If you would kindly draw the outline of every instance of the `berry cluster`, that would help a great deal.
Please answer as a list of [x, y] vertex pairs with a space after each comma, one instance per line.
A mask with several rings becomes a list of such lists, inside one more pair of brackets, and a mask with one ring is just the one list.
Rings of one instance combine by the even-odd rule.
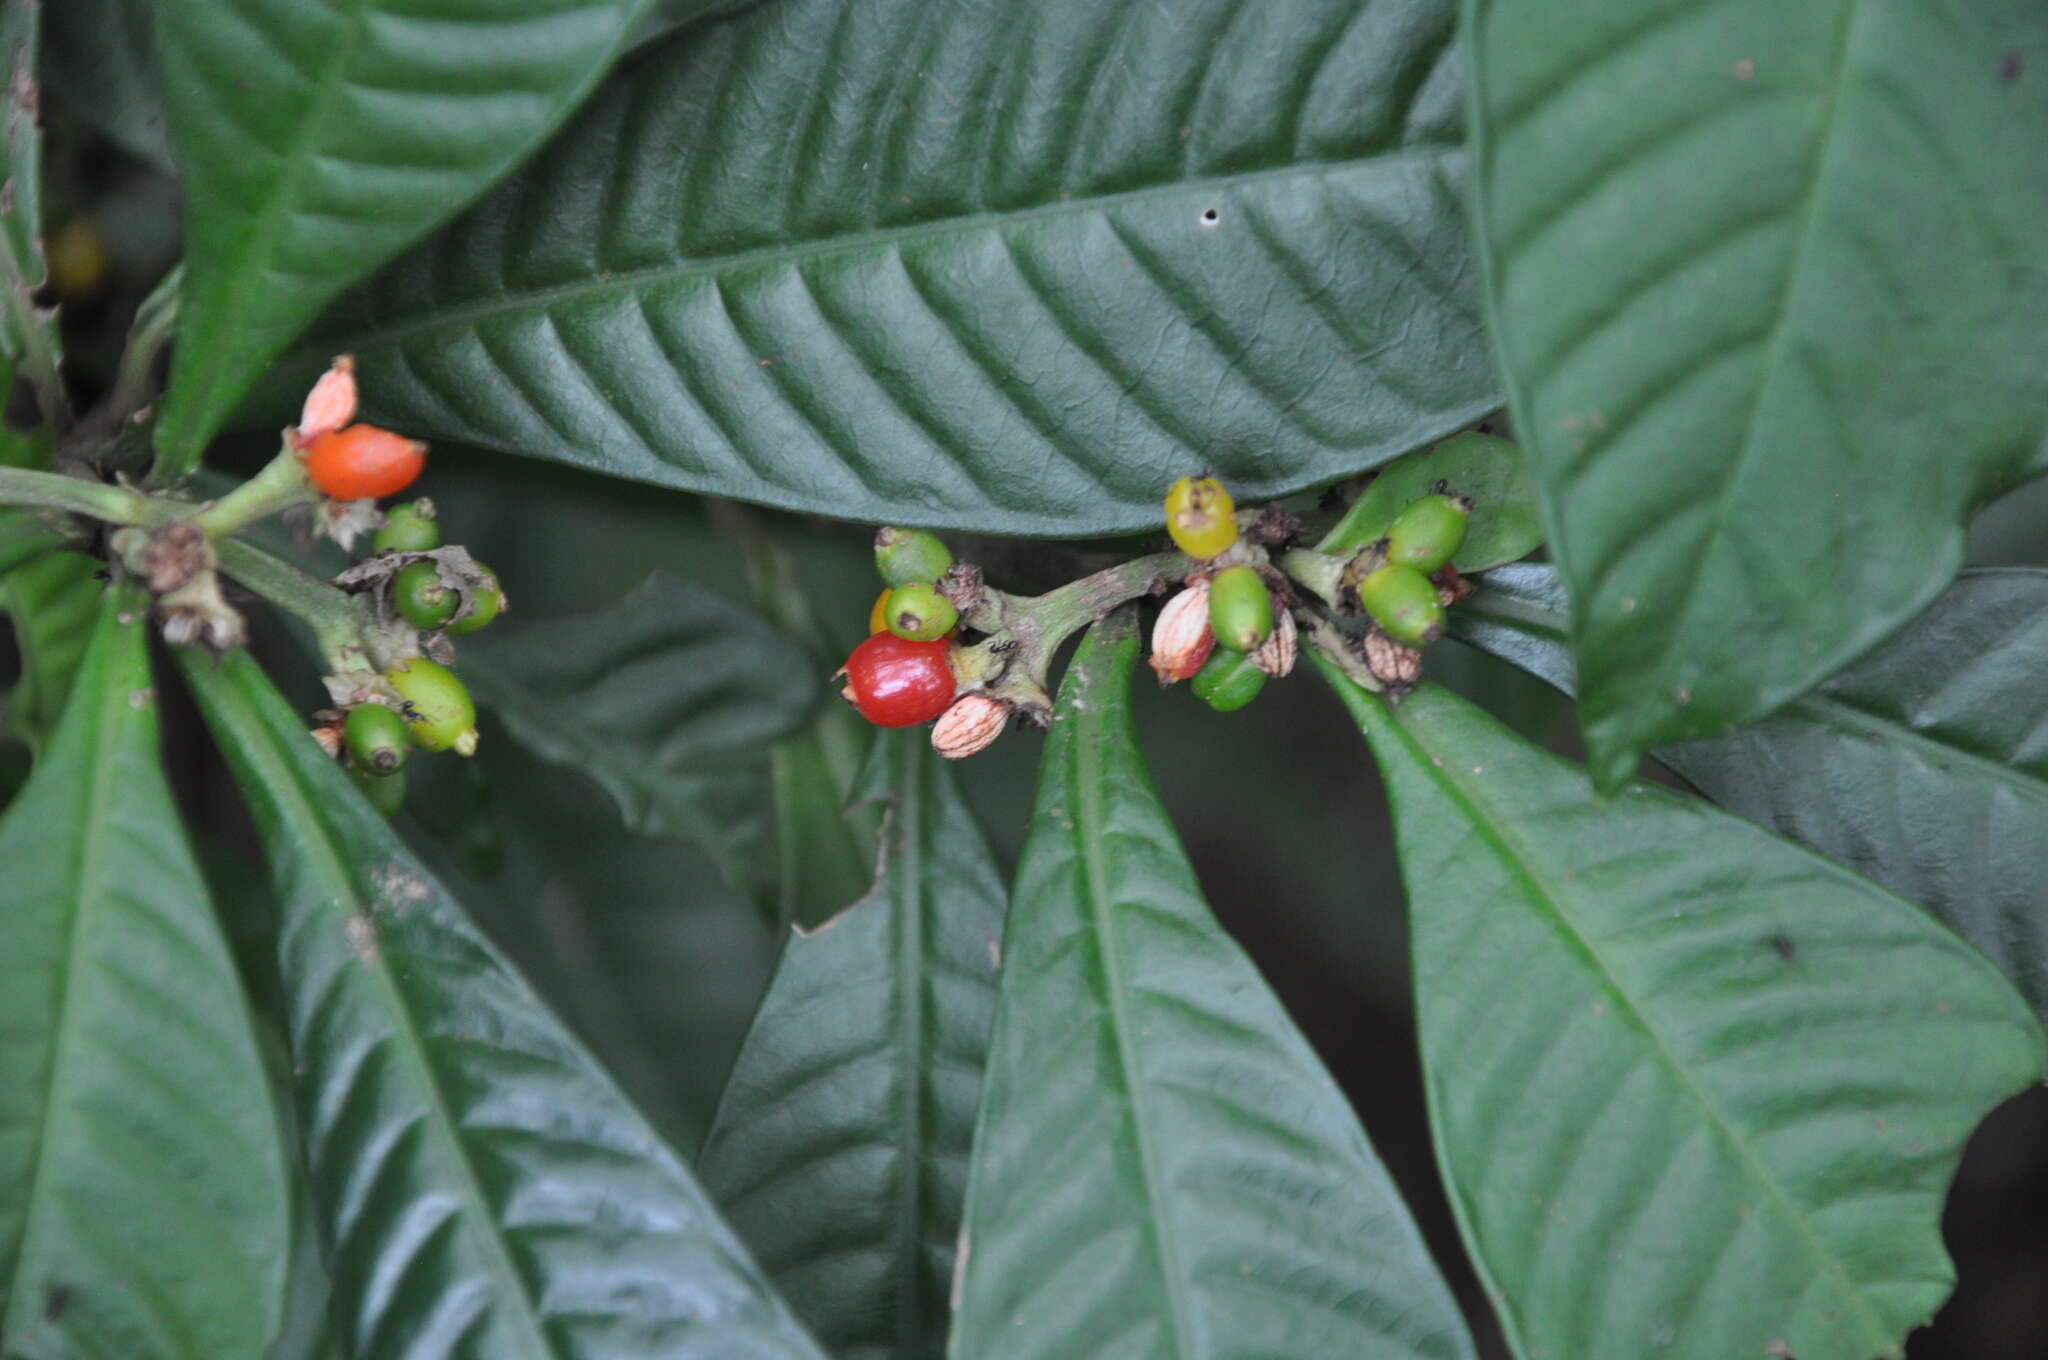
[[313, 735], [346, 766], [373, 805], [388, 816], [404, 801], [406, 759], [410, 748], [473, 754], [478, 742], [474, 700], [452, 668], [453, 648], [446, 637], [476, 632], [506, 612], [506, 598], [496, 576], [460, 547], [444, 547], [435, 503], [423, 497], [378, 514], [374, 501], [408, 488], [425, 468], [426, 445], [371, 425], [352, 423], [358, 399], [353, 365], [345, 355], [316, 383], [286, 444], [301, 454], [306, 475], [323, 496], [322, 522], [345, 547], [358, 529], [376, 525], [372, 557], [340, 574], [334, 584], [371, 600], [375, 664], [340, 666], [327, 680], [340, 707], [323, 713]]
[[1218, 712], [1230, 712], [1248, 705], [1263, 689], [1269, 678], [1289, 675], [1297, 658], [1298, 626], [1289, 607], [1292, 593], [1285, 579], [1267, 563], [1265, 552], [1241, 536], [1234, 499], [1216, 478], [1207, 475], [1175, 481], [1164, 501], [1168, 534], [1194, 564], [1185, 578], [1185, 588], [1166, 603], [1154, 628], [1151, 663], [1164, 686], [1191, 679], [1194, 693]]

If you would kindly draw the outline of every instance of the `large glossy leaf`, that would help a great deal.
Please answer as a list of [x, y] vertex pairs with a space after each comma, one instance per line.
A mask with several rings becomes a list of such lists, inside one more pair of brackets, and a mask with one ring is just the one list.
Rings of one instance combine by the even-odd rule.
[[1330, 670], [1387, 776], [1409, 894], [1426, 1083], [1439, 1155], [1462, 1229], [1498, 1299], [1505, 1328], [1522, 1357], [1667, 1355], [1679, 1360], [1778, 1355], [1823, 1360], [1896, 1356], [1906, 1331], [1930, 1318], [1954, 1281], [1939, 1231], [1944, 1194], [1972, 1127], [1995, 1103], [2041, 1079], [2044, 1037], [2024, 1002], [1981, 955], [1903, 899], [1704, 802], [1640, 784], [1600, 802], [1582, 769], [1533, 747], [1449, 691], [1426, 685], [1393, 710]]
[[163, 75], [157, 53], [155, 28], [157, 0], [61, 0], [45, 6], [44, 72], [47, 85], [66, 111], [104, 134], [124, 150], [164, 170], [175, 173], [167, 136]]
[[85, 654], [104, 592], [98, 577], [105, 567], [98, 559], [74, 552], [52, 552], [20, 565], [0, 577], [0, 607], [12, 617], [23, 672], [7, 708], [10, 725], [31, 747], [40, 748], [48, 739], [63, 712], [75, 674]]
[[158, 715], [147, 655], [147, 600], [123, 593], [106, 597], [61, 726], [0, 828], [0, 1170], [0, 1329], [7, 1356], [35, 1360], [90, 1356], [204, 1360], [257, 1355], [280, 1322], [290, 1222], [286, 1158], [248, 1003], [158, 762]]
[[169, 469], [186, 472], [253, 379], [335, 295], [446, 220], [529, 152], [587, 93], [635, 26], [647, 0], [495, 0], [490, 4], [420, 0], [160, 0], [159, 29], [172, 139], [186, 187], [186, 271], [179, 342], [157, 442]]
[[185, 672], [248, 798], [269, 851], [281, 917], [280, 944], [307, 1158], [344, 1344], [357, 1356], [816, 1358], [818, 1354], [668, 1149], [364, 801], [245, 652], [218, 661], [182, 654]]
[[1476, 209], [1491, 320], [1517, 420], [1546, 492], [1552, 543], [1572, 593], [1586, 737], [1602, 787], [1619, 785], [1647, 746], [1717, 733], [1772, 711], [1880, 640], [1933, 598], [1961, 563], [1962, 522], [1971, 504], [2043, 462], [2048, 393], [2038, 370], [2048, 312], [2048, 238], [2038, 229], [2048, 184], [2039, 131], [2048, 121], [2048, 11], [2034, 0], [1925, 5], [1893, 1], [1599, 0], [1566, 6], [1470, 0]]
[[1138, 648], [1133, 614], [1126, 609], [1091, 630], [1062, 685], [1004, 939], [1000, 997], [976, 1136], [951, 1354], [959, 1360], [1013, 1357], [1470, 1356], [1472, 1343], [1404, 1208], [1345, 1100], [1249, 960], [1212, 917], [1137, 753], [1128, 696]]
[[[1722, 805], [1864, 873], [1931, 911], [1986, 952], [2048, 1018], [2048, 884], [2039, 863], [2048, 838], [2048, 645], [2048, 571], [2009, 569], [1967, 572], [1899, 636], [1762, 723], [1729, 735], [1657, 749], [1656, 756]], [[1472, 641], [1569, 690], [1573, 683], [1562, 594], [1549, 568], [1532, 567], [1488, 576], [1486, 589], [1453, 614], [1454, 626]]]
[[920, 731], [885, 733], [876, 744], [856, 795], [886, 806], [880, 866], [872, 891], [816, 934], [791, 937], [740, 1055], [698, 1165], [706, 1186], [811, 1329], [839, 1360], [908, 1360], [945, 1354], [949, 1286], [994, 995], [1005, 895], [985, 842], [948, 770]]
[[822, 694], [821, 678], [805, 654], [753, 613], [709, 591], [658, 572], [602, 613], [523, 625], [515, 618], [461, 642], [463, 672], [478, 697], [520, 741], [547, 759], [585, 771], [617, 799], [628, 827], [644, 834], [681, 836], [705, 850], [735, 885], [748, 884], [755, 852], [767, 830], [768, 785], [764, 746], [798, 728]]
[[1166, 7], [1034, 0], [993, 7], [970, 0], [779, 0], [648, 49], [530, 169], [335, 312], [272, 395], [285, 409], [318, 355], [342, 349], [360, 356], [372, 410], [407, 428], [630, 477], [845, 517], [1059, 534], [1157, 526], [1165, 484], [1207, 462], [1247, 498], [1330, 481], [1446, 433], [1498, 404], [1475, 317], [1459, 188], [1461, 161], [1452, 0], [1195, 0]]

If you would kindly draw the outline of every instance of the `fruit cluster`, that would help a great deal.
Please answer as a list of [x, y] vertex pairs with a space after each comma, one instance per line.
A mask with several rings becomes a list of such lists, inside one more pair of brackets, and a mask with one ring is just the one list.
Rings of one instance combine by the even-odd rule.
[[300, 453], [308, 479], [330, 503], [322, 507], [326, 523], [376, 524], [372, 557], [336, 577], [337, 586], [371, 596], [378, 620], [382, 670], [356, 668], [328, 677], [342, 708], [325, 712], [313, 734], [347, 769], [371, 803], [388, 817], [404, 801], [406, 761], [410, 748], [473, 754], [478, 742], [475, 702], [451, 666], [454, 650], [445, 637], [476, 632], [507, 611], [506, 598], [495, 574], [458, 547], [444, 547], [435, 503], [422, 497], [377, 514], [374, 501], [408, 488], [425, 468], [426, 445], [374, 426], [352, 423], [358, 399], [353, 364], [345, 355], [316, 383], [287, 442]]
[[855, 649], [837, 674], [847, 681], [841, 692], [863, 717], [880, 727], [904, 727], [935, 721], [931, 742], [942, 756], [959, 760], [986, 748], [1001, 734], [1009, 718], [1009, 706], [1001, 700], [980, 692], [965, 692], [955, 668], [961, 610], [944, 588], [955, 564], [951, 551], [934, 534], [885, 526], [875, 538], [875, 562], [884, 586], [868, 615], [869, 636]]
[[1264, 552], [1243, 541], [1232, 496], [1215, 478], [1204, 475], [1175, 481], [1164, 500], [1168, 535], [1195, 564], [1185, 579], [1185, 588], [1166, 603], [1154, 628], [1151, 663], [1163, 685], [1191, 679], [1194, 693], [1218, 712], [1230, 712], [1248, 705], [1263, 689], [1268, 679], [1291, 674], [1298, 651], [1298, 626], [1289, 607], [1292, 593], [1284, 578], [1267, 563]]

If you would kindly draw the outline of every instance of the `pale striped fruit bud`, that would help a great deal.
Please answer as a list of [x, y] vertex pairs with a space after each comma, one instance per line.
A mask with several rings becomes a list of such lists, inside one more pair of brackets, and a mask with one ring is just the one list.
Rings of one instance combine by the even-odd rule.
[[323, 435], [341, 429], [353, 420], [358, 404], [358, 391], [352, 355], [336, 356], [328, 371], [317, 381], [305, 400], [293, 437], [296, 444], [303, 447]]
[[1205, 578], [1191, 584], [1163, 607], [1154, 628], [1150, 664], [1157, 673], [1162, 684], [1171, 684], [1191, 678], [1200, 671], [1216, 644], [1209, 611], [1210, 585]]
[[1284, 608], [1276, 612], [1273, 630], [1270, 636], [1249, 655], [1255, 666], [1269, 676], [1277, 678], [1289, 675], [1296, 664], [1298, 647], [1298, 628], [1290, 610]]
[[932, 744], [937, 753], [948, 759], [962, 759], [977, 753], [993, 743], [1005, 728], [1009, 715], [1009, 706], [1001, 701], [979, 693], [961, 696], [937, 719], [931, 734]]

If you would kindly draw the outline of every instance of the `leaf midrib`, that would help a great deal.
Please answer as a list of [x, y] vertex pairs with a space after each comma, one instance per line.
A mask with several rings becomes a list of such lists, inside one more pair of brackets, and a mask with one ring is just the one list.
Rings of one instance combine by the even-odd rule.
[[[525, 1278], [515, 1266], [471, 1160], [427, 1058], [410, 1005], [396, 985], [380, 947], [374, 962], [359, 959], [343, 966], [367, 968], [386, 1000], [403, 1053], [427, 1096], [437, 1137], [446, 1145], [463, 1180], [465, 1224], [473, 1240], [480, 1238], [501, 1285], [493, 1300], [511, 1296], [529, 1346], [528, 1355], [550, 1360], [557, 1356], [530, 1298]], [[328, 821], [312, 803], [272, 730], [233, 676], [216, 681], [240, 711], [236, 723], [245, 728], [243, 758], [258, 767], [283, 822], [301, 828], [295, 849], [327, 887], [319, 912], [326, 916], [336, 906], [376, 922], [335, 843]]]
[[[1069, 789], [1076, 807], [1075, 842], [1083, 867], [1088, 897], [1083, 906], [1091, 918], [1100, 953], [1119, 1070], [1126, 1093], [1149, 1209], [1145, 1227], [1155, 1244], [1178, 1357], [1197, 1355], [1190, 1338], [1194, 1329], [1177, 1253], [1176, 1233], [1160, 1226], [1171, 1200], [1165, 1191], [1150, 1121], [1149, 1093], [1134, 1066], [1136, 1027], [1126, 1010], [1111, 890], [1106, 867], [1104, 750], [1111, 705], [1126, 713], [1129, 668], [1119, 664], [1136, 639], [1091, 639], [1104, 677], [1088, 676], [1093, 684], [1077, 687], [1076, 702], [1058, 719], [1077, 724]], [[1127, 743], [1134, 736], [1127, 728], [1117, 736]]]
[[1407, 748], [1416, 768], [1435, 780], [1449, 799], [1463, 809], [1474, 832], [1491, 845], [1590, 962], [1626, 1017], [1644, 1035], [1657, 1059], [1706, 1115], [1716, 1133], [1796, 1229], [1801, 1242], [1826, 1274], [1838, 1282], [1849, 1301], [1849, 1307], [1881, 1354], [1889, 1354], [1895, 1340], [1863, 1293], [1815, 1233], [1805, 1213], [1764, 1164], [1758, 1160], [1718, 1105], [1686, 1068], [1662, 1032], [1637, 1003], [1603, 953], [1563, 905], [1564, 894], [1537, 868], [1535, 858], [1492, 810], [1487, 801], [1456, 772], [1456, 761], [1436, 758], [1397, 711], [1376, 726], [1391, 729]]
[[375, 325], [320, 339], [319, 349], [361, 349], [451, 327], [467, 327], [503, 316], [552, 311], [556, 306], [596, 299], [610, 300], [779, 265], [799, 265], [882, 246], [894, 247], [1088, 214], [1098, 214], [1153, 199], [1233, 192], [1267, 181], [1328, 177], [1348, 171], [1451, 158], [1463, 149], [1453, 144], [1417, 143], [1394, 151], [1321, 162], [1305, 162], [1071, 199], [1010, 211], [986, 211], [901, 227], [889, 227], [683, 260], [626, 271], [604, 272], [573, 282], [501, 293], [489, 299], [452, 305], [388, 325]]
[[1887, 743], [1920, 751], [1934, 764], [1950, 767], [1957, 766], [1995, 782], [2011, 787], [2031, 803], [2048, 806], [2048, 784], [1996, 759], [1932, 737], [1894, 715], [1863, 707], [1823, 688], [1802, 697], [1789, 707], [1788, 714], [1804, 710], [1816, 713], [1815, 724], [1846, 733], [1876, 725], [1886, 732]]

